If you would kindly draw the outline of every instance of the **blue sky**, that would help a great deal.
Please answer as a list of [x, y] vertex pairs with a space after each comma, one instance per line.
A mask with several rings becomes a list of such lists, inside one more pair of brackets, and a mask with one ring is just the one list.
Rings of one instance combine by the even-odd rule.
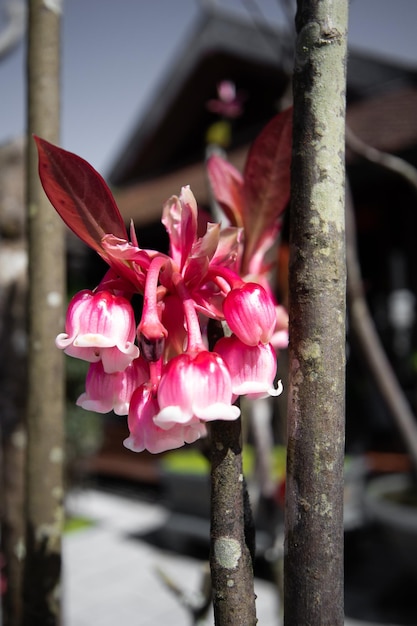
[[[203, 0], [154, 0], [150, 2], [131, 0], [64, 0], [62, 62], [62, 122], [61, 145], [87, 159], [91, 164], [105, 175], [137, 121], [143, 108], [150, 100], [167, 67], [173, 59], [197, 16]], [[384, 58], [405, 63], [417, 69], [417, 0], [352, 0], [350, 11], [349, 46]], [[0, 144], [25, 132], [24, 75], [25, 51], [23, 42], [13, 53], [0, 62]], [[223, 9], [236, 12], [249, 20], [255, 5], [268, 21], [275, 24], [282, 23], [283, 17], [277, 0], [218, 0], [215, 4]], [[0, 0], [0, 11], [3, 12], [7, 0]]]

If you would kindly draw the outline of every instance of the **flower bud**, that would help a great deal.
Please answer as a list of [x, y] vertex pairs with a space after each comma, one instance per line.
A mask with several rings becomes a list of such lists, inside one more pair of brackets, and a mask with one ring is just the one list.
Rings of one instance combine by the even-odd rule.
[[269, 342], [275, 329], [276, 321], [276, 314], [274, 302], [263, 287], [256, 283], [245, 283], [240, 287], [232, 289], [227, 295], [223, 304], [223, 312], [227, 323], [234, 334], [244, 343], [250, 346], [254, 346], [261, 342], [265, 344]]

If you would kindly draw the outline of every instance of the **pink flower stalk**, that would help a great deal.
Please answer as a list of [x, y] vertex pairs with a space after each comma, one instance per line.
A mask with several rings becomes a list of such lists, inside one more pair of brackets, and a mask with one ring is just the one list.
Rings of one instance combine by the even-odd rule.
[[227, 420], [233, 420], [238, 418], [240, 414], [238, 407], [232, 405], [232, 385], [229, 371], [221, 357], [214, 353], [202, 350], [195, 355], [185, 353], [174, 358], [168, 363], [161, 379], [158, 389], [158, 399], [160, 410], [154, 422], [162, 428], [170, 428], [175, 424], [189, 424], [196, 418], [203, 421], [211, 421], [216, 419]]
[[275, 304], [261, 285], [254, 283], [244, 283], [241, 287], [233, 289], [229, 292], [224, 301], [223, 308], [225, 319], [233, 333], [237, 335], [242, 342], [250, 346], [255, 346], [260, 342], [265, 343], [269, 343], [273, 334], [276, 324], [276, 317]]
[[152, 261], [148, 270], [146, 278], [144, 294], [144, 301], [142, 314], [142, 318], [137, 330], [138, 341], [142, 352], [148, 361], [158, 361], [161, 357], [163, 353], [165, 340], [168, 334], [166, 329], [160, 321], [161, 307], [158, 307], [157, 292], [159, 274], [163, 267], [167, 262], [165, 258], [157, 256]]
[[186, 443], [192, 443], [206, 434], [205, 425], [196, 420], [187, 425], [174, 423], [170, 428], [162, 428], [156, 424], [155, 418], [159, 411], [159, 405], [153, 385], [143, 384], [135, 390], [131, 400], [128, 418], [128, 424], [130, 435], [123, 443], [125, 447], [135, 452], [141, 452], [145, 449], [152, 453], [158, 453], [181, 447]]
[[231, 376], [233, 393], [235, 398], [241, 395], [254, 399], [270, 396], [278, 396], [282, 391], [282, 385], [280, 380], [277, 388], [273, 387], [277, 369], [277, 361], [275, 352], [271, 344], [259, 344], [255, 346], [249, 346], [240, 341], [235, 335], [221, 339], [215, 344], [214, 349], [222, 358], [226, 364]]
[[129, 411], [129, 406], [132, 395], [136, 388], [149, 380], [149, 368], [147, 362], [140, 357], [131, 362], [122, 372], [105, 373], [102, 362], [91, 363], [86, 380], [86, 391], [78, 397], [76, 404], [86, 410], [102, 413], [107, 413], [113, 410], [116, 415], [127, 415]]
[[140, 351], [134, 344], [136, 328], [133, 310], [128, 300], [107, 291], [94, 292], [85, 289], [74, 296], [69, 304], [66, 320], [66, 332], [58, 335], [56, 339], [57, 347], [64, 350], [67, 355], [94, 363], [102, 360], [105, 373], [111, 373], [125, 369], [133, 359], [138, 357]]

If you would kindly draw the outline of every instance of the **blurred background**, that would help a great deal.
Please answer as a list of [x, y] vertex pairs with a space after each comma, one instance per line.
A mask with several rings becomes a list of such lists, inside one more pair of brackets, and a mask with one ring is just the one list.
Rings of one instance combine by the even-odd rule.
[[[294, 3], [290, 0], [156, 1], [151, 3], [69, 0], [62, 5], [62, 146], [89, 161], [109, 181], [125, 221], [134, 220], [141, 246], [166, 250], [166, 235], [159, 221], [164, 200], [189, 183], [202, 209], [211, 210], [204, 165], [207, 146], [214, 143], [224, 149], [232, 163], [242, 170], [250, 143], [273, 116], [291, 103], [291, 78], [294, 49]], [[417, 342], [415, 312], [417, 289], [417, 187], [409, 166], [417, 166], [417, 3], [413, 0], [351, 0], [350, 7], [347, 101], [347, 172], [352, 199], [357, 254], [361, 271], [361, 284], [376, 331], [411, 412], [417, 412]], [[121, 444], [127, 433], [125, 418], [87, 413], [75, 407], [75, 400], [84, 389], [85, 366], [67, 359], [67, 471], [69, 519], [78, 532], [66, 534], [69, 598], [68, 625], [75, 626], [91, 623], [104, 624], [102, 591], [84, 604], [85, 588], [97, 585], [98, 570], [109, 572], [111, 557], [123, 571], [127, 537], [135, 549], [129, 551], [132, 571], [149, 572], [137, 564], [151, 545], [161, 560], [166, 553], [191, 560], [175, 561], [181, 572], [194, 571], [192, 585], [205, 578], [195, 564], [205, 564], [208, 544], [208, 466], [198, 448], [156, 457], [128, 452]], [[417, 475], [403, 433], [364, 357], [365, 346], [349, 317], [348, 328], [346, 482], [346, 613], [354, 623], [417, 624], [414, 587], [417, 581]], [[19, 436], [24, 399], [25, 329], [24, 153], [25, 137], [25, 3], [0, 0], [0, 414], [4, 463], [8, 460], [8, 442]], [[263, 624], [276, 623], [281, 585], [283, 492], [285, 481], [285, 435], [286, 393], [277, 399], [245, 407], [262, 429], [248, 434], [245, 456], [258, 529], [257, 577], [267, 585], [258, 592], [266, 610]], [[96, 286], [104, 271], [101, 261], [68, 233], [68, 293]], [[161, 623], [178, 608], [180, 623], [191, 622], [199, 600], [185, 601], [162, 575], [160, 593], [172, 599], [164, 618], [157, 601], [137, 624]], [[239, 118], [227, 123], [207, 108], [221, 80], [232, 80], [243, 97], [243, 111]], [[288, 227], [286, 223], [277, 252], [276, 293], [282, 303], [287, 304]], [[91, 560], [84, 558], [89, 544], [100, 552], [100, 541], [115, 542], [115, 554], [90, 571]], [[140, 603], [128, 583], [124, 585], [133, 614], [153, 593], [143, 594]], [[286, 352], [279, 354], [279, 370], [286, 386]], [[265, 478], [259, 456], [268, 455], [270, 474]], [[81, 562], [85, 576], [77, 587], [75, 581]], [[114, 623], [114, 613], [104, 601], [104, 611]], [[386, 162], [386, 152], [400, 159]]]
[[[150, 102], [173, 60], [185, 46], [195, 23], [203, 9], [211, 7], [226, 11], [236, 18], [249, 23], [291, 28], [284, 3], [279, 0], [221, 0], [216, 1], [180, 0], [174, 3], [162, 0], [148, 4], [126, 1], [121, 2], [71, 0], [63, 3], [62, 96], [62, 146], [81, 155], [103, 174], [107, 174], [136, 124]], [[414, 0], [351, 0], [350, 6], [349, 41], [352, 49], [407, 66], [415, 66], [417, 55], [415, 32], [417, 9]], [[21, 135], [25, 128], [24, 45], [23, 41], [3, 56], [0, 66], [1, 103], [0, 144]], [[0, 0], [0, 25], [4, 28], [8, 21], [8, 7], [25, 3]]]

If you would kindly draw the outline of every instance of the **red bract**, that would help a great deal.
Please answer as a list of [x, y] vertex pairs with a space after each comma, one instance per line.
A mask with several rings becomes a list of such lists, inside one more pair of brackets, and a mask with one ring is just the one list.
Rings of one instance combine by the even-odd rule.
[[245, 231], [244, 252], [241, 270], [243, 274], [255, 272], [250, 266], [252, 259], [256, 257], [259, 249], [263, 251], [273, 243], [280, 229], [282, 214], [288, 203], [290, 195], [290, 171], [292, 140], [292, 109], [290, 108], [276, 116], [264, 129], [254, 142], [248, 155], [243, 176], [226, 160], [216, 155], [208, 159], [208, 173], [214, 196], [234, 226], [243, 226]]
[[107, 185], [98, 172], [94, 170], [88, 162], [74, 154], [57, 147], [43, 139], [35, 136], [39, 157], [39, 176], [46, 194], [59, 215], [69, 228], [83, 241], [107, 260], [107, 255], [102, 246], [102, 239], [107, 234], [111, 234], [121, 239], [127, 240], [127, 232], [119, 210]]

